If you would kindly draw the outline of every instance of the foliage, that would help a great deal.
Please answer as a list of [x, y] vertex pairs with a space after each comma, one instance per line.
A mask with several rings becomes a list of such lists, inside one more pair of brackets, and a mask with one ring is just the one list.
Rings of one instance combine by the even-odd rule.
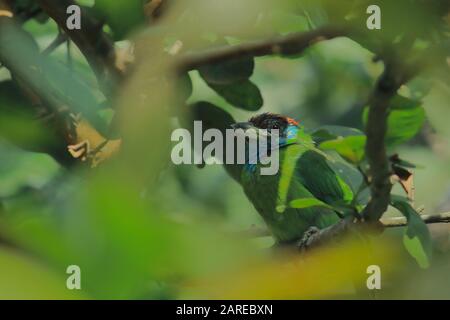
[[[425, 204], [426, 212], [432, 214], [450, 181], [447, 120], [449, 95], [449, 6], [447, 1], [330, 1], [203, 0], [181, 1], [108, 0], [78, 1], [97, 28], [79, 31], [81, 42], [73, 38], [43, 54], [60, 31], [44, 2], [59, 6], [55, 1], [20, 0], [11, 9], [20, 23], [11, 25], [8, 17], [0, 17], [0, 285], [0, 298], [101, 298], [125, 299], [194, 298], [281, 298], [348, 297], [343, 285], [356, 280], [365, 289], [366, 264], [380, 264], [387, 270], [387, 279], [398, 285], [386, 297], [415, 297], [404, 284], [423, 272], [397, 249], [399, 234], [388, 229], [382, 237], [356, 235], [356, 240], [329, 247], [300, 262], [298, 256], [286, 255], [278, 262], [265, 250], [273, 243], [270, 238], [250, 240], [238, 236], [240, 229], [263, 224], [235, 183], [220, 169], [170, 166], [170, 131], [176, 124], [191, 129], [192, 120], [202, 120], [205, 128], [224, 129], [259, 112], [278, 112], [299, 119], [304, 131], [300, 131], [296, 147], [291, 149], [293, 159], [307, 146], [322, 154], [339, 176], [349, 203], [331, 206], [315, 198], [287, 200], [295, 162], [283, 162], [276, 207], [281, 219], [286, 208], [328, 207], [360, 218], [370, 198], [372, 172], [368, 166], [367, 118], [374, 101], [373, 93], [390, 58], [397, 64], [420, 69], [420, 73], [404, 82], [388, 102], [385, 144], [390, 158], [388, 172], [414, 174], [417, 184], [416, 201], [394, 195], [400, 191], [394, 187], [390, 202], [408, 221], [402, 239], [407, 252], [431, 275], [436, 265], [450, 264], [448, 251], [436, 252], [436, 244], [415, 205]], [[82, 291], [70, 292], [65, 289], [66, 267], [72, 264], [80, 265], [82, 272]], [[382, 30], [366, 29], [367, 5], [378, 4], [382, 11]], [[428, 294], [428, 285], [417, 284], [419, 290], [429, 297], [449, 297], [449, 288]], [[438, 276], [427, 278], [436, 285], [448, 278], [448, 268]], [[89, 150], [78, 155], [78, 147], [88, 141]], [[295, 36], [319, 32], [324, 32], [306, 40]], [[239, 182], [239, 171], [228, 170], [228, 174]], [[384, 216], [394, 214], [390, 207]]]
[[403, 241], [408, 252], [418, 261], [419, 265], [423, 268], [429, 267], [432, 253], [432, 245], [429, 231], [420, 216], [415, 209], [411, 207], [407, 200], [397, 196], [392, 196], [392, 202], [393, 206], [403, 213], [407, 219], [408, 223], [404, 236]]

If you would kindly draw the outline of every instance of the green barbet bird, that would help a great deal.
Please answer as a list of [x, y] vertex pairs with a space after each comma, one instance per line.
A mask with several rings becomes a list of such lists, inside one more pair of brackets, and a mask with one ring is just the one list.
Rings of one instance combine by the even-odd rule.
[[[265, 222], [277, 242], [284, 243], [295, 241], [301, 238], [304, 233], [314, 227], [321, 229], [337, 222], [340, 218], [339, 214], [332, 206], [344, 206], [350, 203], [353, 197], [353, 193], [351, 189], [329, 164], [332, 160], [328, 155], [316, 148], [316, 144], [311, 135], [305, 133], [304, 128], [294, 120], [290, 118], [270, 113], [265, 113], [250, 119], [244, 123], [237, 123], [232, 126], [235, 130], [264, 129], [269, 133], [275, 129], [279, 130], [278, 147], [270, 152], [277, 152], [279, 159], [279, 172], [274, 175], [261, 175], [260, 170], [262, 165], [259, 160], [257, 164], [251, 164], [247, 162], [236, 171], [237, 164], [233, 168], [226, 164], [226, 169], [235, 176], [242, 186], [245, 193]], [[292, 173], [291, 178], [285, 181], [290, 172]]]

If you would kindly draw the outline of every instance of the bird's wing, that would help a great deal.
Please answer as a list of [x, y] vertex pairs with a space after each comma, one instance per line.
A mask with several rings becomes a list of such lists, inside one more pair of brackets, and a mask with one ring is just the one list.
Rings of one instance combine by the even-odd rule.
[[318, 199], [331, 205], [341, 203], [347, 203], [351, 201], [353, 197], [353, 193], [351, 189], [337, 173], [330, 167], [324, 154], [321, 153], [314, 149], [309, 149], [300, 155], [296, 163], [295, 173], [293, 178], [298, 180], [303, 185]]
[[[323, 228], [335, 222], [339, 219], [333, 210], [322, 207], [312, 207], [301, 209], [287, 208], [282, 212], [278, 212], [276, 208], [280, 200], [279, 191], [280, 175], [265, 176], [245, 171], [241, 180], [245, 192], [247, 196], [268, 226], [273, 236], [280, 242], [288, 242], [300, 238], [309, 227], [314, 226]], [[314, 196], [295, 176], [290, 180], [288, 200], [314, 198]]]

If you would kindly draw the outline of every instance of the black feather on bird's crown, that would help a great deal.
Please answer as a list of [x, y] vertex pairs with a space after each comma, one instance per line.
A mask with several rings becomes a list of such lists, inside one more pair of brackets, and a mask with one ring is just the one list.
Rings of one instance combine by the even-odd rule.
[[252, 124], [257, 128], [270, 130], [273, 129], [279, 129], [282, 133], [286, 129], [288, 125], [298, 125], [298, 122], [288, 117], [277, 114], [266, 112], [268, 113], [263, 113], [252, 118], [248, 121]]

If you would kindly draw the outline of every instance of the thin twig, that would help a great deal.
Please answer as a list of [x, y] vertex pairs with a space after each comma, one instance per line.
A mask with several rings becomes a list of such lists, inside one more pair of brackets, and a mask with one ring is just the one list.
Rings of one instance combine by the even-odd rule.
[[[372, 229], [374, 231], [378, 230], [380, 231], [385, 228], [398, 227], [402, 227], [407, 225], [407, 221], [406, 218], [400, 217], [396, 217], [392, 218], [386, 218], [378, 221], [378, 224], [370, 224], [360, 221], [355, 221], [348, 219], [344, 219], [329, 227], [323, 229], [302, 240], [301, 247], [305, 250], [309, 250], [327, 243], [336, 242], [344, 238], [353, 231], [358, 230], [368, 230]], [[434, 215], [422, 215], [421, 217], [425, 224], [442, 223], [450, 223], [450, 212]]]
[[[422, 220], [427, 224], [442, 223], [450, 223], [450, 212], [446, 212], [444, 213], [433, 215], [421, 215]], [[405, 226], [407, 225], [407, 221], [405, 217], [393, 217], [391, 218], [381, 219], [381, 222], [383, 226], [387, 228], [394, 227], [400, 227]]]
[[121, 73], [115, 64], [115, 51], [113, 41], [103, 32], [101, 23], [93, 18], [87, 11], [82, 8], [81, 18], [82, 27], [80, 30], [76, 29], [71, 30], [67, 26], [66, 21], [67, 17], [66, 10], [69, 6], [77, 4], [71, 0], [36, 0], [40, 6], [65, 32], [75, 43], [86, 58], [89, 64], [94, 71], [105, 94], [109, 94], [116, 81], [121, 78]]
[[45, 56], [50, 54], [62, 44], [67, 40], [67, 36], [65, 33], [61, 32], [57, 34], [57, 36], [47, 48], [42, 51], [42, 55], [44, 55]]

